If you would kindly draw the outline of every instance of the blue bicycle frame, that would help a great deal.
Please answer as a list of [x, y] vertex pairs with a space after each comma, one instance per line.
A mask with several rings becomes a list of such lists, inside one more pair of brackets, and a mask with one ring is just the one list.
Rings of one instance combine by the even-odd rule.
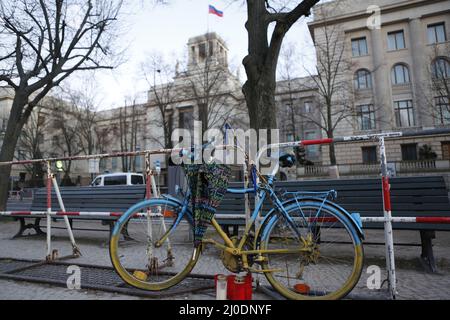
[[[273, 188], [274, 176], [267, 176], [267, 182], [264, 186], [258, 185], [257, 188], [241, 188], [240, 189], [232, 188], [227, 189], [227, 192], [233, 194], [248, 194], [257, 192], [258, 200], [252, 213], [247, 227], [250, 228], [255, 222], [257, 218], [265, 200], [269, 196], [275, 206], [264, 219], [261, 225], [263, 225], [267, 221], [269, 227], [276, 220], [266, 221], [273, 215], [269, 214], [277, 210], [285, 218], [289, 225], [299, 238], [301, 237], [298, 229], [293, 219], [286, 210], [286, 206], [292, 203], [307, 199], [321, 203], [321, 205], [317, 211], [315, 218], [319, 218], [322, 207], [326, 204], [331, 205], [345, 215], [353, 225], [360, 238], [364, 237], [359, 219], [357, 214], [351, 214], [341, 207], [327, 200], [328, 196], [323, 196], [331, 194], [333, 191], [320, 193], [322, 197], [317, 196], [318, 193], [311, 193], [305, 192], [306, 197], [304, 196], [298, 196], [283, 202], [277, 197]], [[192, 214], [189, 210], [190, 198], [190, 190], [188, 190], [185, 195], [183, 201], [181, 201], [177, 198], [167, 195], [162, 196], [173, 204], [181, 207], [181, 211], [172, 225], [164, 237], [158, 242], [161, 244], [170, 236], [185, 216], [189, 223], [194, 224], [194, 219]], [[302, 211], [303, 218], [306, 222], [306, 217]]]

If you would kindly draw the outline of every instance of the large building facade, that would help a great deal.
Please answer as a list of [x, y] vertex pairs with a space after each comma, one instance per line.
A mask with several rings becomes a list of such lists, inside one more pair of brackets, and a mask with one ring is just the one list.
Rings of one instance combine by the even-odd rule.
[[[326, 45], [330, 29], [335, 31], [333, 41], [341, 42], [346, 69], [340, 76], [345, 77], [347, 82], [351, 84], [351, 104], [353, 113], [338, 124], [334, 133], [337, 136], [391, 131], [418, 132], [425, 129], [450, 127], [449, 101], [450, 63], [450, 0], [381, 0], [369, 2], [360, 0], [343, 0], [327, 2], [314, 8], [314, 21], [308, 25], [317, 48]], [[423, 137], [419, 135], [407, 139], [389, 140], [387, 147], [389, 161], [415, 161], [424, 157], [424, 150], [436, 155], [437, 159], [450, 159], [450, 135], [440, 135]], [[336, 150], [337, 164], [372, 164], [377, 158], [376, 144], [370, 143], [339, 144]], [[328, 150], [324, 147], [323, 154], [324, 165], [328, 162]]]

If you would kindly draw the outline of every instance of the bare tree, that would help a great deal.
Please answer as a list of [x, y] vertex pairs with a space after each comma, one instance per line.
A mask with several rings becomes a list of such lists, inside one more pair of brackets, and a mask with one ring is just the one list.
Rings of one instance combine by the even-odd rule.
[[88, 155], [96, 153], [96, 137], [97, 133], [96, 130], [98, 118], [98, 106], [95, 100], [95, 93], [92, 91], [75, 91], [73, 90], [68, 92], [69, 98], [74, 110], [74, 115], [76, 123], [77, 132], [77, 136], [80, 148], [84, 154]]
[[[322, 40], [315, 43], [317, 56], [317, 61], [316, 74], [312, 74], [305, 67], [305, 71], [310, 74], [312, 86], [305, 85], [306, 88], [317, 90], [319, 117], [317, 117], [313, 114], [303, 114], [304, 117], [315, 124], [324, 131], [328, 138], [333, 138], [335, 130], [340, 123], [345, 120], [356, 115], [354, 106], [353, 83], [349, 77], [352, 73], [352, 66], [351, 62], [346, 56], [345, 36], [337, 25], [328, 24], [325, 16], [323, 25], [320, 29]], [[336, 156], [334, 144], [329, 144], [329, 156], [331, 165], [336, 165]]]
[[421, 96], [428, 107], [425, 112], [433, 118], [438, 125], [450, 125], [450, 58], [449, 54], [450, 50], [450, 46], [447, 42], [446, 44], [436, 44], [433, 48], [433, 50], [429, 57], [428, 62], [427, 82], [421, 85], [419, 89]]
[[[86, 78], [82, 80], [87, 84], [82, 87], [82, 89], [77, 90], [65, 89], [65, 93], [73, 108], [73, 120], [76, 127], [77, 142], [79, 143], [78, 147], [84, 155], [89, 155], [98, 153], [102, 154], [108, 152], [108, 146], [111, 144], [112, 140], [111, 132], [112, 130], [111, 126], [102, 124], [102, 118], [99, 109], [98, 93], [95, 87], [95, 83]], [[100, 159], [100, 167], [104, 167], [106, 159]]]
[[186, 97], [194, 99], [199, 109], [199, 119], [202, 123], [202, 129], [204, 133], [207, 129], [215, 128], [222, 129], [226, 123], [232, 124], [234, 119], [241, 117], [242, 104], [236, 96], [234, 92], [230, 92], [227, 85], [231, 75], [227, 67], [221, 64], [217, 64], [210, 58], [206, 58], [204, 62], [199, 63], [198, 67], [189, 74], [188, 79], [188, 85], [184, 94]]
[[[175, 75], [173, 71], [174, 67], [170, 63], [166, 62], [161, 54], [153, 54], [143, 66], [144, 75], [150, 87], [151, 104], [154, 104], [158, 111], [160, 118], [153, 119], [153, 124], [158, 127], [162, 128], [163, 132], [163, 141], [161, 141], [160, 137], [149, 137], [155, 142], [159, 144], [164, 148], [172, 148], [172, 141], [171, 139], [174, 128], [173, 121], [173, 104], [176, 100], [175, 84], [173, 79]], [[177, 70], [178, 68], [178, 61], [177, 63]]]
[[[278, 117], [279, 126], [284, 132], [292, 135], [295, 140], [300, 140], [305, 138], [304, 134], [306, 129], [316, 129], [316, 125], [310, 121], [306, 123], [309, 120], [305, 117], [303, 109], [297, 94], [304, 89], [302, 86], [303, 79], [295, 77], [298, 67], [297, 62], [301, 60], [298, 55], [297, 48], [294, 43], [289, 43], [284, 45], [280, 54], [280, 67], [278, 73], [279, 80], [277, 84], [277, 92], [282, 100], [279, 104]], [[306, 150], [302, 145], [293, 149], [298, 165], [311, 165], [314, 163], [306, 159]], [[311, 114], [308, 116], [312, 117], [316, 114]], [[307, 110], [310, 112], [314, 112], [314, 110]]]
[[[119, 110], [119, 126], [120, 144], [120, 148], [121, 152], [135, 151], [138, 146], [138, 136], [140, 123], [139, 118], [139, 107], [136, 102], [136, 99], [133, 99], [131, 106], [127, 106], [127, 102], [124, 107]], [[122, 156], [122, 168], [123, 172], [136, 171], [136, 163], [137, 157], [130, 157]]]
[[[81, 154], [83, 150], [79, 138], [79, 132], [80, 124], [78, 120], [77, 108], [74, 105], [70, 104], [59, 98], [52, 98], [47, 103], [52, 111], [53, 120], [50, 126], [54, 133], [52, 141], [52, 148], [56, 153], [67, 157], [74, 156]], [[63, 186], [68, 186], [73, 185], [70, 175], [72, 168], [72, 160], [68, 160], [64, 162], [63, 170], [64, 174], [61, 184]]]
[[[94, 129], [95, 135], [95, 148], [97, 153], [102, 154], [106, 153], [108, 149], [108, 146], [112, 143], [113, 139], [112, 135], [110, 134], [114, 131], [113, 130], [109, 125], [105, 126], [101, 126], [97, 125]], [[101, 170], [105, 168], [106, 164], [106, 159], [102, 158], [101, 160], [100, 158], [100, 168]]]
[[[49, 123], [48, 117], [44, 115], [45, 111], [43, 107], [37, 107], [31, 115], [28, 121], [22, 130], [18, 143], [18, 149], [23, 154], [19, 155], [19, 161], [22, 156], [24, 156], [29, 159], [38, 159], [43, 157], [43, 153], [41, 149], [41, 145], [45, 131]], [[26, 171], [30, 174], [31, 178], [29, 182], [30, 187], [43, 187], [43, 179], [45, 172], [41, 162], [30, 165], [25, 165]]]
[[[0, 5], [0, 76], [0, 83], [4, 82], [15, 90], [15, 94], [4, 139], [8, 143], [3, 143], [0, 154], [0, 161], [9, 161], [13, 159], [15, 148], [20, 134], [32, 111], [38, 104], [54, 87], [58, 86], [75, 71], [111, 68], [111, 64], [107, 63], [106, 58], [110, 57], [115, 47], [112, 43], [115, 37], [114, 26], [122, 4], [122, 0], [111, 1], [103, 0], [57, 0], [53, 1], [35, 0], [3, 0]], [[7, 197], [8, 179], [11, 170], [11, 166], [0, 166], [0, 209], [4, 209]]]
[[[244, 58], [243, 62], [247, 75], [247, 80], [243, 87], [243, 92], [245, 96], [250, 119], [250, 126], [254, 129], [272, 129], [277, 127], [276, 118], [275, 90], [276, 88], [276, 72], [280, 50], [284, 39], [287, 33], [296, 22], [303, 16], [309, 16], [311, 8], [320, 1], [318, 0], [289, 1], [251, 0], [247, 0], [247, 15], [248, 19], [245, 25], [248, 33], [248, 38], [249, 44], [248, 51], [248, 55]], [[273, 24], [273, 32], [269, 36], [269, 27]]]
[[[283, 84], [283, 88], [281, 89], [287, 97], [283, 102], [278, 113], [280, 117], [280, 121], [283, 122], [282, 128], [296, 136], [299, 130], [298, 126], [302, 125], [303, 121], [298, 121], [297, 117], [301, 114], [299, 106], [296, 104], [295, 93], [299, 89], [295, 83], [295, 63], [297, 54], [295, 45], [293, 43], [289, 43], [282, 47], [280, 57], [279, 80], [281, 80]], [[285, 107], [288, 110], [284, 110]]]

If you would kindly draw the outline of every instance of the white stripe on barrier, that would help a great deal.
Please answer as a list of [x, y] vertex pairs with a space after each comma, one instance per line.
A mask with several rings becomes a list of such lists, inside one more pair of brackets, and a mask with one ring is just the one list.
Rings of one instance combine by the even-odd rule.
[[[450, 224], [450, 217], [430, 217], [393, 217], [389, 220], [394, 223], [421, 223], [444, 224]], [[116, 212], [51, 212], [50, 216], [74, 216], [96, 216], [117, 217], [121, 217], [124, 213]], [[8, 211], [6, 212], [0, 212], [0, 216], [8, 216], [12, 217], [23, 216], [47, 216], [47, 211]], [[215, 219], [227, 220], [238, 219], [245, 220], [246, 216], [243, 214], [216, 214]], [[362, 223], [385, 223], [385, 218], [383, 217], [360, 217]], [[319, 218], [308, 218], [309, 221], [318, 220], [318, 222], [331, 222], [330, 218], [322, 218], [328, 221], [324, 221]], [[139, 213], [134, 215], [137, 217], [146, 217], [146, 213]], [[163, 215], [156, 213], [152, 213], [151, 216], [156, 217], [160, 217]]]

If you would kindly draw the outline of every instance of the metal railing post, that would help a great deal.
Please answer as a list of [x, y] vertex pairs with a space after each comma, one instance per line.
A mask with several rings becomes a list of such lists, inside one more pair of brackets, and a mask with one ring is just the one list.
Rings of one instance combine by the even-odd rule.
[[47, 180], [46, 184], [47, 192], [47, 211], [46, 215], [47, 227], [47, 237], [46, 241], [47, 249], [46, 260], [48, 261], [52, 260], [52, 256], [51, 235], [51, 214], [52, 210], [51, 205], [51, 192], [52, 182], [51, 163], [48, 161], [46, 162], [47, 166]]
[[396, 273], [395, 266], [394, 245], [393, 236], [392, 219], [392, 215], [391, 202], [390, 191], [389, 176], [387, 166], [387, 162], [385, 142], [384, 136], [379, 138], [381, 163], [382, 183], [383, 204], [384, 212], [384, 230], [385, 236], [386, 256], [386, 260], [388, 277], [389, 289], [389, 293], [394, 300], [397, 294], [396, 283]]
[[[70, 224], [69, 219], [66, 214], [63, 216], [69, 236], [72, 246], [73, 253], [76, 257], [81, 255], [81, 253], [76, 243], [73, 233], [72, 228]], [[61, 212], [66, 213], [65, 205], [64, 204], [60, 191], [58, 184], [54, 175], [52, 175], [52, 180], [55, 191], [61, 211]]]
[[[250, 202], [250, 198], [248, 193], [247, 192], [244, 196], [245, 214], [246, 227], [248, 227], [250, 221], [251, 215]], [[246, 159], [243, 164], [244, 180], [244, 187], [245, 189], [249, 188], [250, 182], [250, 174], [249, 169], [247, 165], [247, 159]]]

